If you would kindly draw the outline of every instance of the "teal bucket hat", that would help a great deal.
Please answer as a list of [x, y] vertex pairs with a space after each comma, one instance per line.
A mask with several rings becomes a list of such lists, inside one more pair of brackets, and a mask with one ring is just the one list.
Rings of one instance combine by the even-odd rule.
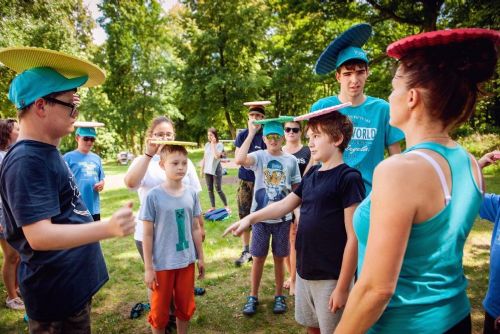
[[349, 60], [358, 59], [368, 63], [368, 58], [365, 52], [361, 48], [368, 40], [371, 36], [372, 32], [372, 27], [366, 23], [362, 23], [353, 26], [341, 34], [331, 42], [318, 59], [315, 65], [315, 74], [327, 74], [341, 66], [344, 63]]
[[295, 116], [279, 116], [278, 118], [274, 118], [262, 120], [258, 120], [253, 122], [255, 124], [261, 124], [263, 127], [263, 135], [265, 136], [269, 134], [279, 134], [280, 136], [284, 136], [284, 133], [283, 124], [289, 122], [294, 121]]
[[97, 136], [95, 128], [91, 127], [80, 127], [82, 128], [77, 128], [76, 133], [76, 135], [83, 137], [93, 137], [95, 138]]
[[9, 100], [15, 105], [17, 109], [22, 109], [28, 106], [34, 102], [39, 98], [46, 96], [52, 93], [66, 91], [78, 88], [86, 83], [88, 79], [87, 75], [82, 76], [69, 79], [65, 77], [52, 68], [46, 67], [37, 67], [26, 70], [14, 78], [9, 89]]
[[265, 123], [263, 126], [263, 135], [266, 136], [269, 134], [277, 134], [281, 136], [285, 136], [284, 135], [283, 123], [275, 121], [270, 121], [272, 122]]

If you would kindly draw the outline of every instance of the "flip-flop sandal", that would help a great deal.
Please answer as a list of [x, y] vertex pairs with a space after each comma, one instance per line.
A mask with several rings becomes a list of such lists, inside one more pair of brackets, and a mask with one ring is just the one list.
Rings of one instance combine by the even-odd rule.
[[139, 317], [142, 313], [144, 309], [144, 305], [141, 303], [136, 303], [132, 308], [130, 314], [130, 319], [135, 319]]
[[205, 294], [206, 290], [204, 288], [200, 287], [196, 287], [195, 286], [194, 291], [195, 296], [201, 296]]

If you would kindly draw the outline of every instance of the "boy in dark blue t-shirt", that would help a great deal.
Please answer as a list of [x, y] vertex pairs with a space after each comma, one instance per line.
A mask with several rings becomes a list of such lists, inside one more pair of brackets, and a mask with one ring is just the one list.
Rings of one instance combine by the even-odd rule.
[[[10, 48], [0, 50], [0, 62], [20, 72], [10, 83], [9, 98], [17, 108], [20, 127], [18, 140], [4, 158], [0, 172], [0, 191], [5, 217], [4, 233], [8, 242], [21, 256], [18, 278], [28, 317], [30, 333], [91, 333], [90, 306], [92, 297], [108, 279], [104, 258], [98, 241], [110, 237], [127, 235], [133, 233], [135, 224], [131, 203], [116, 211], [108, 222], [94, 222], [91, 215], [84, 203], [72, 174], [57, 148], [62, 137], [72, 132], [74, 123], [78, 115], [79, 98], [75, 91], [82, 85], [92, 86], [104, 82], [104, 74], [96, 65], [55, 51], [35, 48]], [[78, 77], [68, 78], [60, 73], [81, 73]], [[30, 62], [17, 61], [30, 59]]]
[[308, 126], [309, 145], [312, 159], [321, 162], [321, 166], [314, 166], [305, 174], [298, 188], [282, 200], [253, 213], [227, 228], [224, 235], [230, 232], [237, 235], [254, 223], [281, 216], [301, 205], [296, 244], [297, 256], [297, 277], [295, 303], [295, 318], [301, 324], [307, 327], [310, 332], [332, 333], [341, 317], [341, 311], [345, 304], [352, 285], [357, 264], [357, 244], [352, 225], [352, 217], [355, 209], [365, 196], [365, 190], [361, 175], [358, 171], [346, 165], [342, 159], [342, 154], [352, 136], [352, 124], [348, 118], [336, 111], [317, 117], [312, 112]]

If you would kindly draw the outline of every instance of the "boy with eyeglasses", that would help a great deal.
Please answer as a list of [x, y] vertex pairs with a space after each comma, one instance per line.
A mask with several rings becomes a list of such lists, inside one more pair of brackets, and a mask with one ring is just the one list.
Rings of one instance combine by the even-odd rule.
[[21, 255], [18, 278], [28, 317], [30, 333], [91, 333], [90, 311], [92, 298], [109, 279], [99, 240], [132, 234], [136, 227], [131, 202], [114, 212], [110, 219], [104, 222], [93, 222], [92, 217], [80, 195], [74, 178], [58, 149], [61, 138], [73, 131], [77, 113], [72, 105], [78, 106], [79, 98], [75, 91], [81, 86], [93, 87], [105, 81], [105, 73], [92, 63], [57, 51], [26, 47], [0, 49], [0, 62], [18, 73], [9, 86], [9, 100], [17, 107], [20, 127], [18, 140], [10, 149], [3, 160], [0, 172], [0, 191], [5, 219], [3, 225], [7, 242]]
[[[257, 122], [263, 124], [264, 140], [267, 150], [258, 150], [249, 154], [248, 151], [253, 140], [260, 127], [251, 118], [248, 122], [248, 135], [238, 151], [235, 158], [236, 163], [255, 172], [254, 196], [252, 201], [251, 212], [257, 211], [274, 202], [279, 201], [284, 198], [297, 187], [301, 180], [300, 171], [296, 158], [292, 155], [281, 151], [284, 138], [283, 124], [278, 119]], [[262, 221], [253, 226], [250, 250], [253, 260], [251, 274], [251, 292], [242, 310], [243, 314], [249, 316], [255, 314], [257, 309], [259, 288], [265, 261], [269, 250], [269, 242], [272, 235], [272, 249], [275, 268], [275, 292], [273, 312], [279, 314], [286, 312], [287, 306], [282, 292], [284, 280], [284, 262], [289, 253], [289, 233], [292, 216], [290, 212], [281, 217]]]
[[105, 175], [103, 170], [101, 158], [96, 154], [91, 151], [96, 139], [96, 131], [94, 127], [79, 127], [76, 131], [76, 135], [77, 149], [73, 151], [66, 153], [63, 157], [75, 177], [79, 191], [85, 204], [90, 212], [94, 221], [100, 221], [100, 198], [99, 194], [103, 189], [105, 183], [104, 179]]

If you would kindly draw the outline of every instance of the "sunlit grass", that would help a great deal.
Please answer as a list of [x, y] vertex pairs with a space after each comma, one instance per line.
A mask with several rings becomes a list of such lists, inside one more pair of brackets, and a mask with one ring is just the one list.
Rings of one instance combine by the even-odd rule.
[[[196, 297], [197, 309], [191, 323], [191, 333], [303, 333], [304, 329], [295, 322], [293, 314], [293, 299], [288, 299], [289, 311], [284, 315], [277, 316], [272, 313], [272, 307], [274, 288], [274, 276], [272, 260], [268, 256], [261, 285], [260, 304], [257, 315], [250, 318], [241, 315], [241, 308], [249, 291], [250, 281], [250, 264], [237, 269], [232, 262], [241, 252], [241, 241], [235, 237], [220, 238], [224, 229], [237, 219], [236, 192], [237, 184], [224, 184], [224, 189], [233, 213], [228, 220], [221, 222], [206, 221], [207, 238], [204, 243], [206, 262], [206, 279], [196, 285], [206, 287], [207, 293], [201, 297]], [[146, 290], [143, 280], [143, 265], [135, 246], [132, 235], [124, 238], [108, 240], [101, 243], [108, 267], [111, 280], [94, 296], [92, 312], [93, 333], [151, 333], [145, 315], [133, 320], [129, 319], [130, 308], [136, 303], [146, 301]], [[475, 334], [482, 330], [483, 311], [481, 304], [487, 288], [490, 240], [492, 224], [478, 219], [470, 235], [465, 249], [464, 264], [469, 283], [468, 292], [473, 308], [472, 315]], [[137, 193], [124, 189], [103, 190], [102, 197], [102, 217], [108, 216], [127, 201], [132, 200], [138, 209]], [[27, 333], [27, 325], [22, 321], [23, 312], [8, 310], [0, 303], [0, 333]], [[499, 169], [489, 169], [485, 178], [489, 192], [500, 193]], [[204, 190], [201, 196], [202, 207], [209, 208], [209, 203], [204, 180], [201, 180]], [[0, 281], [0, 302], [6, 297], [5, 289]], [[233, 169], [228, 172], [230, 177], [237, 175], [237, 171]], [[201, 159], [200, 154], [195, 152], [194, 163]], [[216, 194], [217, 207], [222, 206], [220, 200]]]

